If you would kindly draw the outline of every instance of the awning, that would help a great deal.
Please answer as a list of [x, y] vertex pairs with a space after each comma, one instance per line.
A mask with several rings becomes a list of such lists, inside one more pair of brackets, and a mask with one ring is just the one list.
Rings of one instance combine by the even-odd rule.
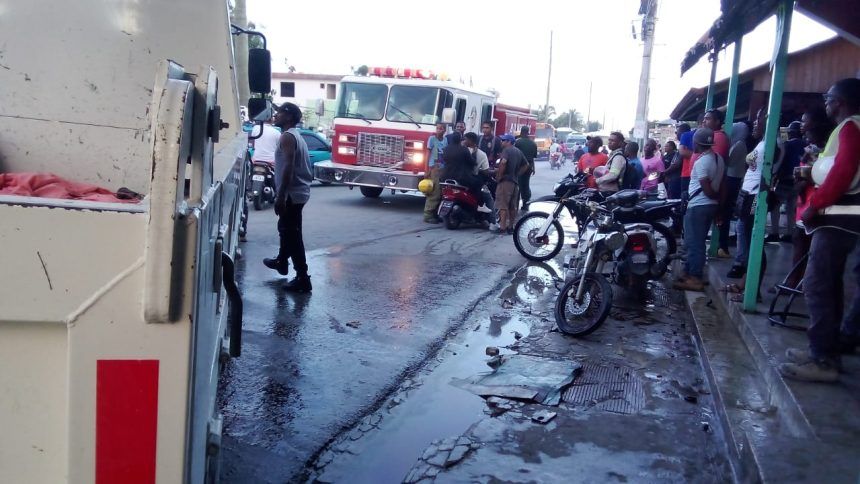
[[[721, 50], [751, 31], [776, 12], [780, 0], [759, 0], [751, 2], [746, 0], [721, 0], [721, 15], [709, 30], [686, 54], [681, 65], [681, 75], [691, 68], [706, 54], [715, 50]], [[834, 30], [842, 37], [860, 46], [860, 11], [857, 7], [856, 0], [796, 0], [796, 9], [825, 26]]]

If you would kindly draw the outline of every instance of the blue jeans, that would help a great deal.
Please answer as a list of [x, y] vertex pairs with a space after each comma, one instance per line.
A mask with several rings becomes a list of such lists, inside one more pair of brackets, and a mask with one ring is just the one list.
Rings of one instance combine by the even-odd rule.
[[722, 223], [719, 227], [719, 248], [728, 251], [732, 216], [735, 209], [735, 202], [738, 197], [742, 184], [743, 179], [729, 176], [725, 176], [724, 180], [727, 192], [726, 201], [721, 209], [722, 219]]
[[734, 266], [747, 267], [750, 250], [752, 233], [754, 221], [754, 215], [742, 215], [738, 217], [738, 222], [736, 227], [737, 237], [736, 256], [735, 254]]
[[[807, 332], [812, 356], [818, 360], [839, 360], [839, 342], [840, 324], [844, 324], [843, 332], [851, 334], [857, 330], [856, 312], [860, 306], [860, 296], [856, 290], [852, 307], [843, 323], [844, 306], [843, 277], [849, 256], [858, 245], [858, 236], [837, 229], [821, 228], [812, 234], [812, 240], [807, 267], [803, 281], [804, 294], [810, 317], [810, 326]], [[860, 267], [855, 267], [854, 274], [860, 277]]]
[[701, 279], [703, 276], [703, 271], [706, 258], [706, 238], [711, 225], [718, 209], [716, 204], [688, 207], [687, 211], [684, 218], [684, 241], [687, 258], [685, 265], [685, 274]]

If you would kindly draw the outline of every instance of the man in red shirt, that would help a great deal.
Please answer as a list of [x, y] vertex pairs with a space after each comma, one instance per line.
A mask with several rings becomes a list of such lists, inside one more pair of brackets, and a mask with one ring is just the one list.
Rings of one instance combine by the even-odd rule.
[[592, 174], [595, 168], [606, 165], [608, 159], [607, 155], [599, 151], [603, 144], [601, 136], [593, 136], [586, 142], [587, 152], [581, 156], [578, 162], [578, 171], [588, 173], [589, 175], [586, 180], [586, 188], [597, 188], [597, 185]]
[[[811, 323], [807, 333], [809, 340], [809, 350], [790, 348], [786, 353], [789, 362], [779, 366], [781, 375], [798, 380], [822, 382], [833, 382], [839, 379], [840, 353], [853, 351], [860, 340], [860, 290], [855, 290], [851, 310], [843, 317], [843, 277], [849, 255], [857, 248], [860, 237], [860, 79], [851, 78], [838, 81], [825, 94], [825, 108], [829, 117], [838, 123], [819, 158], [813, 166], [812, 178], [817, 187], [801, 217], [807, 232], [813, 233], [807, 268], [804, 276], [803, 287]], [[860, 280], [860, 267], [854, 267], [854, 275]]]

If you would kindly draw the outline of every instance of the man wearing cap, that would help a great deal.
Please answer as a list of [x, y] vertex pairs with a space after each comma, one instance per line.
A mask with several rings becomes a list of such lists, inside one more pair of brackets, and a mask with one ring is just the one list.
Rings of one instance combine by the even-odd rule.
[[703, 291], [703, 274], [705, 259], [707, 233], [716, 215], [720, 201], [720, 193], [725, 170], [725, 164], [723, 158], [713, 151], [714, 139], [714, 131], [705, 127], [697, 129], [693, 137], [694, 150], [699, 156], [691, 171], [690, 184], [688, 188], [689, 200], [684, 220], [684, 240], [687, 256], [685, 267], [685, 274], [678, 278], [674, 285], [675, 289]]
[[512, 234], [517, 215], [519, 202], [518, 197], [518, 183], [519, 177], [531, 169], [524, 154], [514, 146], [516, 140], [512, 134], [505, 134], [500, 137], [503, 149], [496, 173], [496, 205], [499, 215], [499, 234]]
[[530, 180], [531, 176], [535, 173], [535, 160], [538, 151], [536, 143], [529, 137], [529, 126], [522, 126], [519, 137], [516, 140], [514, 145], [525, 157], [526, 161], [529, 165], [529, 169], [519, 176], [518, 183], [518, 190], [523, 204], [529, 203], [531, 197]]
[[310, 196], [310, 186], [313, 180], [307, 146], [296, 127], [303, 117], [300, 108], [295, 104], [287, 102], [275, 108], [274, 124], [283, 130], [275, 154], [275, 178], [277, 194], [274, 209], [278, 217], [278, 229], [280, 240], [279, 254], [274, 258], [265, 258], [263, 262], [265, 266], [287, 276], [289, 268], [289, 260], [292, 259], [296, 273], [296, 277], [282, 287], [289, 292], [310, 292], [312, 287], [307, 265], [302, 233], [302, 210]]

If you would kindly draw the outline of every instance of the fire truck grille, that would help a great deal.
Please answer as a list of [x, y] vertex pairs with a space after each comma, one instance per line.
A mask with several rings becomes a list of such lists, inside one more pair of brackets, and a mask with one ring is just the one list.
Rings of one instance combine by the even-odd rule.
[[390, 135], [365, 133], [359, 133], [358, 137], [357, 152], [357, 164], [360, 165], [382, 167], [390, 167], [403, 161], [404, 147], [405, 142], [403, 137]]

